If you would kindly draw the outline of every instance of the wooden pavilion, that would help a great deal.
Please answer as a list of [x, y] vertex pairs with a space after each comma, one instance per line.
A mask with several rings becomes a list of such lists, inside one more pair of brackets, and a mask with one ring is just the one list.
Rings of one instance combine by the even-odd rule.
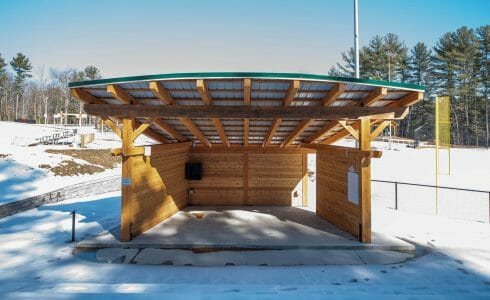
[[[120, 241], [128, 241], [166, 219], [188, 205], [291, 205], [293, 197], [300, 193], [304, 205], [307, 200], [307, 153], [317, 153], [317, 215], [366, 242], [371, 242], [371, 190], [370, 159], [381, 157], [381, 152], [371, 150], [371, 142], [394, 120], [404, 118], [408, 112], [408, 107], [423, 99], [423, 86], [378, 81], [307, 74], [277, 73], [182, 73], [105, 79], [70, 83], [71, 95], [83, 102], [85, 111], [89, 114], [101, 117], [122, 140], [122, 148], [112, 150], [113, 154], [122, 156], [122, 191]], [[358, 141], [358, 149], [331, 145], [350, 134]], [[134, 147], [134, 141], [141, 133], [160, 143], [146, 147]]]

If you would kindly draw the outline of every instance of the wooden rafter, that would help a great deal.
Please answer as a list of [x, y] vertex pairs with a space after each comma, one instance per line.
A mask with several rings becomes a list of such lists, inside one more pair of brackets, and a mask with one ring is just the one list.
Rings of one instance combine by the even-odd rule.
[[174, 104], [174, 100], [170, 93], [168, 91], [161, 83], [156, 81], [153, 81], [149, 83], [149, 88], [153, 93], [163, 104], [170, 105]]
[[355, 119], [362, 117], [367, 117], [373, 119], [397, 119], [402, 118], [407, 112], [408, 108], [404, 107], [357, 107], [349, 106], [321, 107], [305, 106], [301, 107], [297, 106], [220, 106], [198, 105], [116, 105], [109, 104], [105, 105], [87, 104], [84, 107], [87, 113], [98, 116], [132, 117], [137, 118], [147, 117], [164, 118], [174, 118], [178, 117], [197, 118], [230, 118], [241, 119], [245, 118], [262, 119], [307, 119], [307, 118], [324, 120]]
[[180, 142], [184, 142], [188, 141], [188, 138], [187, 138], [180, 133], [179, 131], [175, 130], [172, 126], [168, 124], [162, 119], [157, 119], [154, 121], [154, 125], [155, 125], [164, 131], [169, 135]]
[[371, 133], [371, 140], [373, 140], [377, 138], [388, 125], [390, 125], [391, 121], [387, 120], [388, 121], [384, 121], [375, 128]]
[[377, 101], [383, 98], [387, 95], [387, 88], [383, 87], [378, 87], [373, 90], [362, 100], [362, 106], [370, 106], [376, 102]]
[[396, 101], [388, 105], [390, 107], [396, 107], [411, 106], [415, 104], [423, 99], [424, 93], [422, 92], [412, 92], [407, 95]]
[[345, 155], [345, 154], [350, 155], [364, 157], [380, 158], [382, 156], [382, 152], [377, 150], [366, 150], [366, 151], [355, 148], [338, 146], [329, 145], [315, 144], [301, 144], [300, 147], [302, 148], [320, 150], [331, 153]]
[[334, 129], [339, 125], [338, 122], [334, 121], [332, 121], [328, 123], [319, 130], [310, 136], [306, 138], [304, 142], [307, 143], [313, 143], [320, 139], [329, 132]]
[[[147, 127], [146, 128], [142, 133], [143, 134], [152, 139], [158, 142], [165, 143], [169, 143], [170, 141], [162, 135], [161, 134], [154, 131], [151, 128]], [[134, 124], [135, 128], [139, 128], [142, 124], [142, 123], [136, 120], [135, 120], [133, 124]]]
[[[334, 134], [326, 139], [321, 143], [325, 144], [331, 144], [349, 135], [350, 133], [349, 131], [344, 128], [344, 129]], [[355, 131], [359, 130], [359, 122], [356, 122], [350, 127]]]
[[264, 139], [263, 144], [262, 142], [262, 147], [265, 147], [269, 145], [276, 131], [280, 125], [282, 121], [281, 119], [275, 119], [270, 127], [268, 132]]
[[226, 135], [226, 133], [221, 122], [219, 118], [212, 118], [212, 121], [221, 140], [223, 145], [228, 146], [229, 148], [230, 144], [229, 141]]
[[350, 125], [348, 125], [346, 121], [342, 120], [338, 122], [344, 129], [345, 131], [346, 129], [349, 133], [351, 135], [357, 140], [359, 140], [359, 136], [357, 131]]
[[200, 79], [196, 81], [196, 85], [199, 93], [200, 94], [203, 101], [206, 105], [211, 105], [212, 103], [212, 99], [208, 91], [205, 80]]
[[293, 132], [292, 131], [286, 139], [285, 139], [281, 145], [281, 147], [285, 147], [288, 146], [305, 130], [314, 122], [314, 119], [303, 119], [305, 120], [301, 121], [299, 125], [295, 128]]
[[155, 119], [156, 118], [147, 118], [144, 122], [139, 125], [133, 132], [133, 141], [146, 130], [149, 129], [149, 128]]
[[335, 83], [333, 87], [329, 90], [322, 101], [322, 106], [329, 106], [334, 102], [335, 102], [340, 95], [344, 92], [345, 88], [345, 84], [341, 83]]
[[74, 88], [70, 90], [70, 95], [75, 98], [79, 99], [81, 101], [86, 104], [106, 104], [104, 101], [94, 96], [88, 92], [79, 88]]
[[209, 141], [195, 124], [189, 119], [185, 117], [179, 117], [178, 119], [202, 144], [211, 147], [212, 145]]
[[293, 100], [296, 94], [300, 88], [300, 82], [299, 80], [296, 80], [292, 81], [287, 93], [286, 92], [286, 96], [283, 101], [283, 106], [289, 106], [290, 104]]
[[113, 97], [122, 102], [126, 104], [132, 104], [136, 101], [135, 100], [129, 93], [118, 85], [114, 84], [111, 84], [107, 86], [107, 92], [111, 94]]
[[122, 133], [120, 127], [119, 127], [109, 118], [102, 118], [103, 122], [109, 127], [111, 128], [116, 135], [120, 138], [122, 138]]

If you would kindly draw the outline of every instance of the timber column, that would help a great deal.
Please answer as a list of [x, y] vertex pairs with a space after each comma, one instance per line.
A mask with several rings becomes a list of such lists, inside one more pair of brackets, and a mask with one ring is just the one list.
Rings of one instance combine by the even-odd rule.
[[[371, 168], [370, 164], [371, 156], [362, 156], [360, 163], [360, 170], [359, 191], [360, 199], [359, 206], [360, 212], [359, 237], [359, 241], [363, 243], [371, 243]], [[359, 137], [359, 149], [365, 151], [371, 151], [371, 133], [370, 128], [371, 123], [369, 118], [360, 118]]]
[[134, 124], [134, 120], [129, 118], [124, 118], [122, 121], [123, 125], [121, 134], [122, 144], [122, 168], [121, 191], [121, 213], [120, 236], [120, 241], [131, 241], [132, 212], [132, 200], [133, 196], [132, 189], [133, 180], [132, 175], [132, 170], [133, 158], [130, 154], [133, 147]]

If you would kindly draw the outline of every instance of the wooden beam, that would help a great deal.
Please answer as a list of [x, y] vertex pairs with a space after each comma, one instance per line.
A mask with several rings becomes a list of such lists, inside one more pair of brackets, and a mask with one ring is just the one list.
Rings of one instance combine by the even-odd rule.
[[212, 118], [212, 121], [221, 140], [223, 145], [224, 145], [228, 147], [230, 146], [230, 144], [226, 135], [226, 133], [219, 118]]
[[174, 100], [170, 93], [168, 91], [161, 83], [156, 81], [153, 81], [149, 83], [149, 88], [158, 99], [160, 99], [163, 104], [170, 105], [174, 104]]
[[249, 119], [247, 118], [243, 120], [244, 134], [244, 146], [248, 146], [249, 144]]
[[308, 154], [302, 154], [302, 207], [308, 207]]
[[[360, 202], [359, 200], [360, 222], [359, 227], [361, 231], [359, 234], [359, 240], [363, 243], [371, 243], [371, 174], [370, 157], [365, 157], [361, 159], [360, 167], [359, 182], [359, 188]], [[361, 118], [359, 122], [359, 150], [364, 151], [371, 151], [371, 138], [370, 140], [371, 132], [370, 128], [371, 126], [371, 120], [369, 119]]]
[[345, 85], [342, 83], [335, 83], [333, 87], [329, 90], [322, 101], [322, 106], [329, 106], [334, 102], [337, 100], [338, 96], [339, 96], [343, 93], [345, 89]]
[[154, 126], [155, 125], [164, 131], [169, 135], [180, 142], [184, 142], [188, 141], [188, 138], [184, 136], [178, 131], [174, 129], [171, 125], [167, 124], [164, 120], [160, 119], [156, 119], [154, 122]]
[[133, 141], [146, 130], [149, 128], [155, 119], [153, 118], [148, 118], [147, 120], [138, 126], [136, 130], [134, 130], [133, 135]]
[[300, 122], [300, 123], [286, 138], [281, 145], [281, 147], [285, 147], [288, 146], [305, 130], [316, 120], [314, 119], [304, 119], [304, 120]]
[[70, 95], [75, 98], [79, 99], [82, 102], [86, 104], [107, 104], [104, 101], [94, 96], [88, 92], [83, 90], [79, 88], [73, 88], [71, 89], [70, 90]]
[[370, 106], [377, 101], [383, 98], [387, 95], [387, 88], [383, 87], [377, 87], [368, 94], [362, 101], [362, 106]]
[[[162, 135], [154, 131], [150, 128], [146, 128], [142, 133], [155, 141], [162, 143], [169, 143], [170, 141]], [[139, 123], [141, 122], [135, 120], [134, 123], [135, 128], [139, 128], [139, 126], [143, 123]]]
[[[120, 232], [120, 241], [130, 241], [132, 236], [131, 229], [132, 219], [133, 183], [133, 162], [134, 158], [131, 156], [122, 156], [122, 182], [125, 183], [121, 185], [121, 209]], [[126, 118], [122, 120], [123, 125], [122, 128], [122, 152], [125, 153], [129, 152], [133, 147], [133, 135], [134, 119]]]
[[111, 119], [107, 118], [102, 118], [103, 122], [109, 127], [110, 127], [117, 136], [122, 139], [122, 134], [121, 130]]
[[111, 84], [107, 86], [107, 92], [111, 94], [113, 97], [126, 104], [133, 104], [134, 102], [134, 98], [125, 90], [118, 85], [114, 84]]
[[251, 79], [244, 79], [244, 84], [243, 82], [244, 89], [243, 94], [244, 92], [244, 105], [250, 105], [251, 101]]
[[[348, 130], [344, 129], [340, 131], [329, 137], [321, 143], [326, 144], [331, 144], [349, 135], [350, 133]], [[360, 130], [359, 129], [359, 122], [357, 122], [351, 126], [354, 131]]]
[[212, 103], [212, 99], [208, 91], [205, 81], [201, 79], [200, 79], [196, 81], [196, 85], [199, 93], [200, 94], [203, 101], [206, 105], [211, 105]]
[[384, 121], [376, 127], [376, 129], [371, 132], [370, 140], [375, 140], [390, 123], [392, 121], [386, 120], [388, 121]]
[[296, 94], [300, 88], [300, 81], [298, 80], [294, 80], [291, 84], [286, 95], [286, 96], [283, 101], [283, 106], [289, 106], [290, 104], [293, 100]]
[[237, 118], [272, 119], [276, 118], [287, 119], [314, 119], [333, 120], [348, 119], [352, 120], [362, 117], [367, 117], [375, 119], [395, 119], [402, 118], [409, 108], [402, 107], [358, 107], [348, 106], [320, 107], [306, 106], [302, 107], [294, 106], [285, 107], [281, 106], [228, 106], [188, 105], [184, 106], [178, 105], [111, 105], [85, 104], [84, 108], [87, 113], [99, 116], [128, 117], [139, 118], [143, 117], [166, 118], [175, 118], [179, 117], [196, 118]]
[[350, 135], [351, 135], [357, 140], [359, 140], [359, 136], [358, 133], [352, 126], [348, 125], [347, 126], [347, 122], [343, 120], [342, 120], [338, 122], [340, 123], [338, 124], [342, 125], [343, 128], [348, 131]]
[[125, 156], [135, 156], [144, 155], [145, 150], [144, 147], [133, 147], [129, 149], [126, 149], [126, 152], [123, 152], [123, 148], [119, 148], [111, 149], [111, 155], [116, 156], [124, 155]]
[[262, 147], [265, 147], [269, 145], [276, 131], [280, 125], [282, 121], [281, 119], [275, 119], [272, 124], [263, 142]]
[[209, 141], [195, 124], [189, 118], [183, 117], [179, 117], [180, 122], [199, 140], [202, 144], [211, 147], [212, 145]]
[[338, 155], [344, 155], [347, 157], [351, 156], [358, 157], [365, 157], [380, 158], [382, 155], [382, 151], [372, 150], [366, 151], [355, 148], [339, 146], [328, 145], [318, 144], [303, 144], [299, 147], [302, 148], [319, 150], [327, 152]]
[[417, 103], [422, 100], [424, 96], [424, 92], [412, 92], [398, 100], [395, 101], [388, 105], [390, 107], [396, 107], [411, 106]]
[[316, 132], [304, 140], [305, 143], [313, 143], [320, 139], [329, 132], [334, 129], [339, 125], [337, 121], [332, 121], [326, 124], [326, 125]]

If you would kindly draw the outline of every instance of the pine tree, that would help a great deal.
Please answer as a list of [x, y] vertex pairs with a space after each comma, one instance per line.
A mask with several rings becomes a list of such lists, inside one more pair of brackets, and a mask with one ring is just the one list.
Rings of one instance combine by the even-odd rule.
[[29, 60], [26, 56], [21, 53], [16, 53], [18, 54], [14, 57], [13, 57], [10, 63], [10, 65], [14, 71], [16, 75], [15, 80], [15, 85], [17, 93], [20, 95], [20, 94], [22, 90], [25, 79], [33, 76], [30, 73], [32, 69], [32, 66]]
[[481, 66], [480, 75], [480, 80], [482, 88], [483, 100], [485, 119], [485, 144], [487, 148], [489, 147], [490, 139], [489, 109], [490, 93], [489, 83], [490, 81], [490, 62], [489, 58], [490, 54], [490, 25], [485, 25], [487, 26], [482, 26], [477, 29], [477, 36], [479, 40], [480, 44], [480, 68]]
[[98, 68], [94, 66], [87, 66], [84, 70], [85, 77], [91, 80], [100, 79], [101, 77], [100, 72]]
[[432, 129], [432, 125], [434, 121], [433, 110], [434, 106], [430, 100], [432, 80], [431, 73], [432, 72], [431, 51], [425, 44], [419, 42], [411, 49], [408, 61], [408, 82], [414, 84], [425, 86], [426, 88], [423, 101], [412, 107], [406, 120], [401, 121], [401, 127], [405, 129], [405, 136], [410, 137], [414, 137], [415, 129], [419, 128], [417, 138], [423, 138], [427, 139], [431, 135]]

